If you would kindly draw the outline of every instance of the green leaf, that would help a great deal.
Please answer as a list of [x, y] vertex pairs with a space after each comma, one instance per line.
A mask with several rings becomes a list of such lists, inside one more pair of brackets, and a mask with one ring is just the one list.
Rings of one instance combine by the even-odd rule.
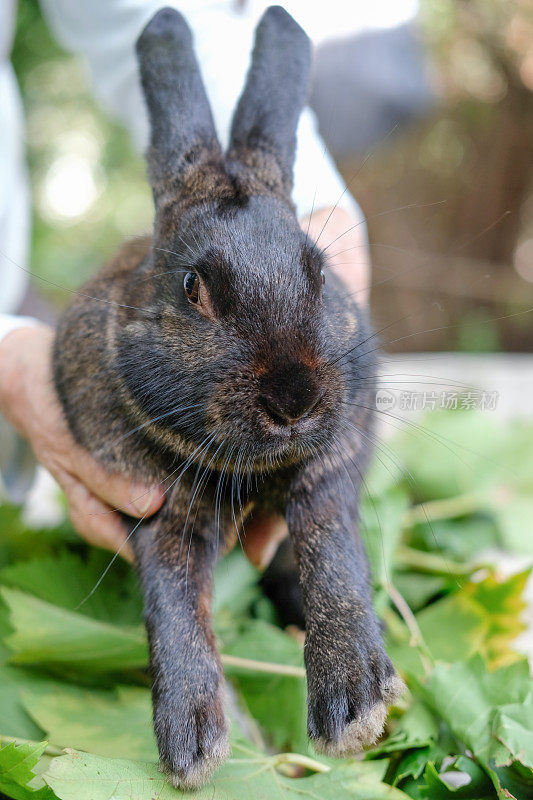
[[[213, 782], [194, 793], [195, 800], [269, 800], [275, 797], [281, 800], [388, 800], [408, 800], [403, 792], [381, 782], [371, 764], [354, 763], [327, 773], [296, 779], [287, 778], [274, 769], [279, 757], [259, 756], [247, 757], [247, 753], [238, 752], [216, 774]], [[53, 759], [44, 777], [60, 800], [171, 800], [191, 795], [174, 789], [154, 764], [123, 760], [116, 760], [70, 751], [66, 755]]]
[[438, 739], [438, 725], [434, 716], [427, 707], [416, 700], [412, 705], [398, 721], [393, 732], [389, 737], [366, 754], [366, 758], [373, 758], [388, 753], [415, 748], [422, 748], [432, 744]]
[[9, 610], [9, 620], [14, 632], [4, 640], [13, 653], [11, 662], [21, 664], [38, 664], [59, 665], [91, 672], [114, 671], [144, 667], [148, 660], [146, 636], [143, 628], [114, 626], [56, 606], [14, 589], [3, 588], [0, 593]]
[[407, 427], [394, 444], [404, 462], [416, 495], [423, 499], [436, 499], [453, 497], [476, 491], [489, 509], [490, 502], [511, 487], [516, 491], [527, 496], [533, 487], [533, 425], [521, 422], [504, 425], [487, 413], [471, 411], [444, 411], [440, 410], [426, 415], [419, 425]]
[[435, 659], [451, 662], [463, 658], [467, 658], [480, 650], [488, 634], [489, 628], [489, 623], [486, 612], [463, 592], [459, 591], [432, 604], [417, 614], [416, 618], [424, 640], [429, 650]]
[[[307, 725], [306, 683], [303, 678], [266, 674], [252, 674], [226, 667], [225, 671], [233, 680], [242, 697], [247, 708], [256, 721], [260, 724], [274, 746], [279, 749], [290, 749], [306, 751], [308, 747]], [[303, 666], [303, 654], [301, 645], [293, 638], [271, 624], [259, 620], [249, 621], [232, 643], [224, 648], [224, 652], [231, 655], [294, 666]]]
[[454, 734], [473, 753], [476, 760], [484, 766], [491, 777], [500, 797], [505, 797], [505, 785], [501, 782], [497, 767], [512, 767], [514, 762], [521, 764], [523, 769], [529, 770], [533, 753], [532, 737], [523, 735], [523, 731], [533, 731], [533, 705], [531, 701], [531, 681], [528, 664], [523, 660], [489, 673], [481, 657], [476, 656], [467, 662], [454, 664], [450, 666], [437, 665], [426, 684], [418, 690], [435, 712], [439, 714]]
[[22, 689], [32, 687], [42, 679], [21, 668], [2, 665], [0, 669], [0, 732], [4, 735], [18, 738], [36, 740], [43, 738], [42, 731], [29, 716], [20, 702], [20, 693]]
[[404, 490], [395, 489], [378, 498], [366, 497], [361, 504], [361, 518], [360, 529], [369, 561], [374, 585], [379, 586], [391, 580], [393, 560], [395, 550], [401, 540], [403, 515], [409, 504], [409, 499]]
[[377, 451], [371, 461], [369, 468], [365, 477], [365, 494], [376, 498], [387, 493], [389, 490], [394, 489], [403, 482], [405, 465], [402, 462], [402, 454], [395, 446], [395, 441], [389, 450], [390, 458], [386, 451], [384, 454]]
[[440, 552], [446, 557], [452, 560], [461, 560], [467, 562], [475, 562], [479, 560], [479, 555], [485, 551], [503, 545], [487, 501], [487, 510], [485, 514], [478, 514], [468, 517], [463, 516], [458, 519], [437, 519], [415, 525], [409, 539], [409, 545], [423, 550]]
[[454, 733], [459, 738], [478, 756], [489, 752], [493, 735], [491, 722], [498, 707], [526, 703], [531, 690], [531, 680], [527, 662], [523, 660], [489, 673], [481, 657], [476, 656], [463, 663], [456, 663], [450, 666], [441, 664], [436, 666], [422, 692], [432, 707], [446, 722]]
[[79, 538], [70, 524], [65, 523], [53, 528], [36, 529], [30, 528], [23, 522], [21, 508], [6, 503], [2, 500], [0, 504], [0, 567], [17, 560], [23, 560], [40, 556], [44, 557], [53, 552], [60, 546], [64, 547], [68, 542], [79, 542]]
[[443, 592], [447, 589], [450, 583], [448, 579], [438, 576], [408, 571], [395, 571], [393, 579], [393, 583], [411, 609], [415, 612], [421, 610], [429, 601]]
[[440, 410], [426, 414], [418, 425], [406, 427], [395, 443], [406, 465], [415, 493], [422, 499], [438, 499], [461, 495], [474, 490], [486, 490], [491, 487], [502, 477], [497, 457], [505, 448], [508, 432], [489, 415], [472, 411], [448, 411]]
[[529, 490], [527, 495], [510, 491], [504, 493], [500, 501], [496, 498], [493, 507], [497, 524], [500, 530], [500, 537], [504, 546], [513, 552], [531, 555], [533, 551], [533, 537], [530, 532], [531, 520], [533, 516], [533, 498]]
[[236, 547], [233, 551], [218, 562], [215, 568], [214, 585], [213, 614], [220, 619], [222, 617], [241, 617], [247, 610], [250, 599], [260, 596], [258, 587], [259, 573], [245, 557], [240, 548]]
[[[46, 742], [40, 743], [23, 743], [19, 744], [11, 743], [0, 749], [0, 791], [15, 800], [52, 800], [55, 796], [49, 787], [43, 785], [36, 777], [34, 770], [46, 747]], [[30, 783], [39, 785], [28, 786]]]
[[523, 594], [530, 571], [515, 574], [505, 581], [500, 581], [490, 574], [482, 581], [466, 583], [460, 590], [437, 601], [417, 614], [416, 618], [426, 644], [434, 658], [450, 662], [467, 658], [477, 652], [482, 653], [491, 667], [501, 666], [517, 659], [516, 653], [510, 648], [512, 643], [524, 628], [522, 617], [525, 606]]
[[516, 655], [511, 646], [515, 639], [525, 628], [523, 615], [527, 605], [524, 596], [526, 586], [531, 574], [531, 570], [527, 570], [511, 576], [505, 580], [498, 580], [493, 574], [489, 574], [484, 580], [467, 584], [464, 590], [472, 599], [476, 603], [486, 611], [489, 627], [487, 635], [481, 652], [491, 668], [502, 666], [516, 660]]
[[[406, 751], [397, 764], [395, 768], [393, 785], [403, 785], [405, 791], [405, 783], [406, 779], [418, 779], [423, 773], [431, 757], [432, 749], [429, 745], [425, 747]], [[416, 796], [420, 795], [419, 789]]]
[[23, 704], [27, 711], [45, 732], [48, 740], [59, 747], [67, 746], [115, 758], [127, 758], [157, 761], [157, 750], [152, 725], [152, 709], [150, 692], [146, 689], [123, 686], [108, 691], [85, 690], [72, 686], [65, 685], [51, 690], [27, 691], [23, 693]]
[[448, 765], [445, 770], [439, 773], [432, 762], [427, 763], [424, 773], [424, 782], [421, 788], [421, 796], [427, 800], [494, 800], [496, 794], [493, 786], [485, 773], [472, 760], [465, 757], [455, 759], [453, 765]]
[[491, 771], [492, 776], [497, 788], [498, 797], [504, 800], [529, 800], [533, 795], [533, 770], [524, 767], [518, 762], [513, 762], [510, 766], [496, 767]]
[[533, 693], [521, 704], [512, 704], [500, 706], [494, 715], [492, 722], [492, 736], [495, 741], [491, 743], [489, 759], [494, 759], [495, 763], [501, 766], [509, 762], [509, 753], [512, 761], [517, 761], [533, 770]]
[[104, 621], [122, 624], [140, 624], [142, 620], [142, 598], [134, 570], [128, 564], [116, 562], [104, 581], [94, 590], [96, 585], [112, 557], [109, 553], [92, 548], [88, 559], [84, 561], [77, 555], [64, 551], [58, 555], [15, 564], [3, 569], [0, 574], [0, 582], [35, 596], [47, 602], [71, 611], [79, 607], [80, 613]]

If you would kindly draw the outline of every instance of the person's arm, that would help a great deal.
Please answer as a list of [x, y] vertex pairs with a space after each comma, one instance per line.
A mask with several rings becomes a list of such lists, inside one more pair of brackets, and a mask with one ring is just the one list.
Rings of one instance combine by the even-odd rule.
[[[14, 2], [0, 3], [0, 475], [3, 488], [12, 502], [22, 502], [35, 474], [35, 455], [51, 472], [65, 490], [72, 519], [80, 534], [92, 542], [116, 550], [124, 543], [126, 532], [113, 508], [118, 507], [135, 516], [152, 513], [162, 503], [159, 491], [149, 496], [149, 488], [132, 486], [122, 477], [106, 475], [98, 464], [75, 444], [66, 426], [53, 390], [51, 376], [51, 350], [53, 331], [31, 319], [15, 315], [27, 288], [29, 273], [28, 266], [30, 202], [25, 161], [22, 106], [14, 73], [8, 60], [15, 15]], [[121, 552], [128, 555], [126, 546]]]
[[[25, 142], [22, 104], [15, 75], [9, 60], [9, 30], [14, 21], [9, 14], [11, 3], [0, 3], [0, 315], [14, 314], [20, 306], [28, 284], [29, 274], [27, 269], [30, 235], [30, 195], [25, 156]], [[4, 316], [1, 325], [8, 324]]]
[[75, 443], [69, 431], [53, 386], [51, 358], [54, 331], [47, 326], [36, 324], [25, 326], [21, 324], [0, 340], [0, 412], [31, 446], [37, 458], [52, 474], [65, 492], [72, 521], [78, 532], [91, 543], [114, 550], [121, 549], [121, 554], [130, 556], [131, 552], [125, 543], [126, 531], [115, 508], [136, 517], [141, 517], [155, 512], [162, 502], [161, 490], [157, 487], [133, 486], [130, 481], [120, 475], [110, 475], [84, 450]]

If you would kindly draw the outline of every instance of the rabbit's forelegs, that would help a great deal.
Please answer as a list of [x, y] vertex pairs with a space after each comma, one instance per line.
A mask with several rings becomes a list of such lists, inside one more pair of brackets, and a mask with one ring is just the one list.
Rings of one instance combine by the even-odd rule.
[[182, 502], [183, 514], [164, 508], [160, 518], [137, 533], [134, 547], [145, 595], [145, 616], [150, 648], [154, 726], [162, 768], [177, 787], [187, 789], [194, 788], [204, 783], [229, 754], [228, 725], [224, 709], [223, 675], [212, 632], [210, 618], [212, 571], [217, 556], [216, 539], [212, 533], [212, 513], [209, 529], [206, 522], [206, 536], [202, 535], [202, 514], [197, 515], [193, 531], [190, 519], [186, 521], [187, 504]]
[[303, 597], [306, 632], [305, 655], [308, 689], [308, 731], [317, 751], [333, 756], [351, 756], [373, 742], [382, 734], [388, 704], [397, 699], [403, 688], [383, 647], [379, 623], [374, 614], [369, 591], [367, 561], [357, 531], [357, 475], [349, 475], [349, 464], [345, 467], [313, 463], [296, 478], [287, 512], [287, 519], [299, 569]]

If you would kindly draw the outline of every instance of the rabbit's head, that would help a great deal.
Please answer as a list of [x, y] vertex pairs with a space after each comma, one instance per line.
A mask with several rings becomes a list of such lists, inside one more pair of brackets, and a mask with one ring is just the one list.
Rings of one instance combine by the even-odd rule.
[[156, 211], [152, 250], [129, 280], [126, 306], [149, 308], [151, 314], [140, 318], [133, 309], [123, 308], [117, 341], [120, 374], [144, 413], [197, 445], [211, 435], [211, 451], [245, 453], [249, 464], [289, 463], [326, 445], [339, 423], [345, 386], [341, 367], [334, 361], [360, 326], [355, 313], [323, 292], [325, 258], [299, 226], [290, 199], [297, 124], [305, 99], [310, 63], [310, 43], [304, 31], [281, 7], [268, 8], [257, 28], [251, 66], [233, 120], [228, 151], [221, 151], [193, 47], [190, 30], [182, 16], [172, 8], [159, 11], [141, 34], [136, 47], [151, 126], [148, 160]]

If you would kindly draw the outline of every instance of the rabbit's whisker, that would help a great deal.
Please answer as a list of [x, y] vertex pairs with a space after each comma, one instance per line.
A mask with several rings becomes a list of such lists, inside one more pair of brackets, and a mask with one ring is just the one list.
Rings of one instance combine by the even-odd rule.
[[391, 129], [379, 142], [375, 144], [373, 148], [365, 157], [362, 162], [357, 168], [352, 175], [332, 208], [316, 240], [315, 244], [317, 244], [332, 215], [334, 213], [343, 197], [349, 190], [356, 179], [360, 174], [368, 162], [374, 155], [378, 148], [382, 146], [384, 143], [398, 127], [398, 123], [395, 123]]
[[4, 251], [0, 250], [0, 255], [9, 261], [15, 266], [32, 277], [48, 285], [58, 288], [71, 294], [80, 296], [90, 300], [100, 302], [117, 307], [140, 311], [153, 316], [152, 310], [117, 302], [113, 300], [93, 296], [80, 290], [74, 290], [50, 280], [42, 276], [35, 274], [30, 270], [17, 263], [9, 256]]
[[[379, 441], [376, 436], [367, 435], [352, 423], [352, 427], [354, 427], [358, 434], [367, 440], [371, 445], [375, 446], [377, 451], [386, 454], [399, 471], [402, 476], [406, 479], [413, 492], [417, 492], [416, 480], [410, 471], [400, 464], [396, 455], [392, 449], [383, 442]], [[423, 511], [426, 521], [437, 549], [442, 550], [441, 546], [438, 540], [433, 524], [427, 513], [425, 507]], [[458, 587], [462, 588], [460, 581], [454, 576], [443, 552], [442, 554], [444, 563], [448, 572], [454, 579]], [[387, 468], [385, 464], [377, 454], [376, 456], [384, 468]], [[371, 499], [372, 497], [367, 487], [367, 494]], [[373, 499], [372, 504], [374, 505]]]
[[190, 495], [192, 496], [189, 502], [188, 509], [182, 533], [180, 548], [182, 547], [192, 507], [200, 491], [203, 493], [204, 488], [210, 473], [210, 468], [225, 443], [226, 439], [221, 442], [215, 451], [204, 470], [200, 481], [197, 480], [206, 454], [211, 444], [216, 436], [215, 434], [205, 449], [194, 480]]
[[[372, 375], [362, 375], [345, 379], [346, 384], [364, 385], [366, 379], [370, 383], [375, 383], [376, 388], [386, 385], [394, 386], [398, 384], [403, 385], [415, 385], [440, 386], [452, 388], [463, 388], [467, 390], [471, 389], [473, 385], [454, 381], [451, 378], [426, 374], [398, 373], [388, 373], [376, 378]], [[417, 378], [425, 380], [413, 380]]]
[[[403, 321], [413, 316], [413, 314], [409, 314], [386, 325], [371, 334], [366, 338], [344, 352], [339, 356], [329, 362], [328, 361], [329, 367], [341, 361], [353, 352], [358, 351], [368, 342], [380, 335], [384, 331]], [[363, 351], [360, 355], [367, 355], [369, 351]]]
[[197, 403], [189, 406], [177, 406], [164, 413], [150, 419], [144, 423], [134, 428], [121, 436], [111, 443], [111, 447], [126, 439], [150, 425], [151, 425], [173, 414], [181, 413], [193, 409], [200, 407], [202, 403]]
[[217, 549], [218, 548], [220, 539], [220, 518], [222, 498], [223, 488], [223, 481], [226, 469], [232, 454], [234, 447], [227, 453], [219, 475], [216, 489], [215, 500], [215, 516]]
[[412, 429], [414, 434], [422, 434], [436, 443], [444, 447], [465, 466], [472, 472], [476, 467], [464, 460], [451, 446], [458, 448], [466, 454], [482, 459], [495, 466], [499, 466], [497, 462], [484, 454], [467, 447], [442, 435], [430, 430], [424, 426], [385, 410], [363, 405], [356, 402], [342, 401], [342, 405], [351, 406], [377, 413], [390, 419], [383, 420], [398, 431], [404, 430], [390, 421], [391, 419], [403, 424]]
[[[451, 324], [427, 329], [418, 330], [384, 342], [380, 342], [379, 346], [370, 350], [365, 350], [358, 355], [356, 352], [356, 358], [370, 355], [377, 351], [381, 348], [417, 336], [424, 334], [456, 329], [461, 326]], [[328, 363], [336, 363], [351, 353], [361, 348], [362, 345], [376, 336], [384, 330], [400, 322], [413, 317], [418, 314], [415, 312], [399, 319], [378, 331], [359, 344], [351, 348], [336, 359]], [[523, 310], [487, 319], [486, 322], [494, 322], [525, 315], [533, 312], [533, 306]], [[427, 309], [423, 308], [418, 313], [422, 313]], [[354, 360], [350, 360], [346, 363], [352, 363]]]
[[[386, 580], [390, 582], [386, 560], [383, 528], [376, 504], [363, 474], [356, 462], [346, 450], [341, 452], [341, 442], [337, 436], [335, 451], [338, 457], [338, 462], [343, 466], [355, 492], [356, 491], [353, 479], [344, 461], [343, 456], [346, 456], [356, 471], [371, 505], [374, 513], [379, 531], [382, 557]], [[353, 425], [357, 434], [362, 435], [360, 429], [355, 425]]]
[[191, 269], [183, 268], [176, 268], [164, 271], [157, 273], [153, 273], [145, 277], [134, 282], [137, 285], [154, 279], [155, 278], [167, 275], [177, 274], [179, 273], [184, 274], [188, 273]]
[[[91, 597], [101, 584], [123, 549], [143, 522], [144, 522], [148, 515], [147, 511], [138, 521], [134, 526], [124, 541], [119, 548], [113, 555], [108, 564], [91, 590], [81, 602], [73, 609], [76, 611]], [[162, 492], [165, 497], [169, 491], [171, 491], [181, 478], [192, 461], [195, 455], [202, 445], [202, 443], [189, 458], [177, 478]], [[168, 474], [161, 483], [168, 479]], [[206, 437], [205, 441], [211, 437]]]
[[337, 241], [351, 231], [361, 226], [367, 221], [372, 220], [387, 215], [401, 211], [412, 209], [419, 209], [442, 205], [448, 201], [444, 199], [445, 200], [436, 201], [428, 203], [416, 203], [416, 202], [378, 212], [363, 219], [351, 226], [332, 240], [326, 247], [322, 249], [322, 255]]

